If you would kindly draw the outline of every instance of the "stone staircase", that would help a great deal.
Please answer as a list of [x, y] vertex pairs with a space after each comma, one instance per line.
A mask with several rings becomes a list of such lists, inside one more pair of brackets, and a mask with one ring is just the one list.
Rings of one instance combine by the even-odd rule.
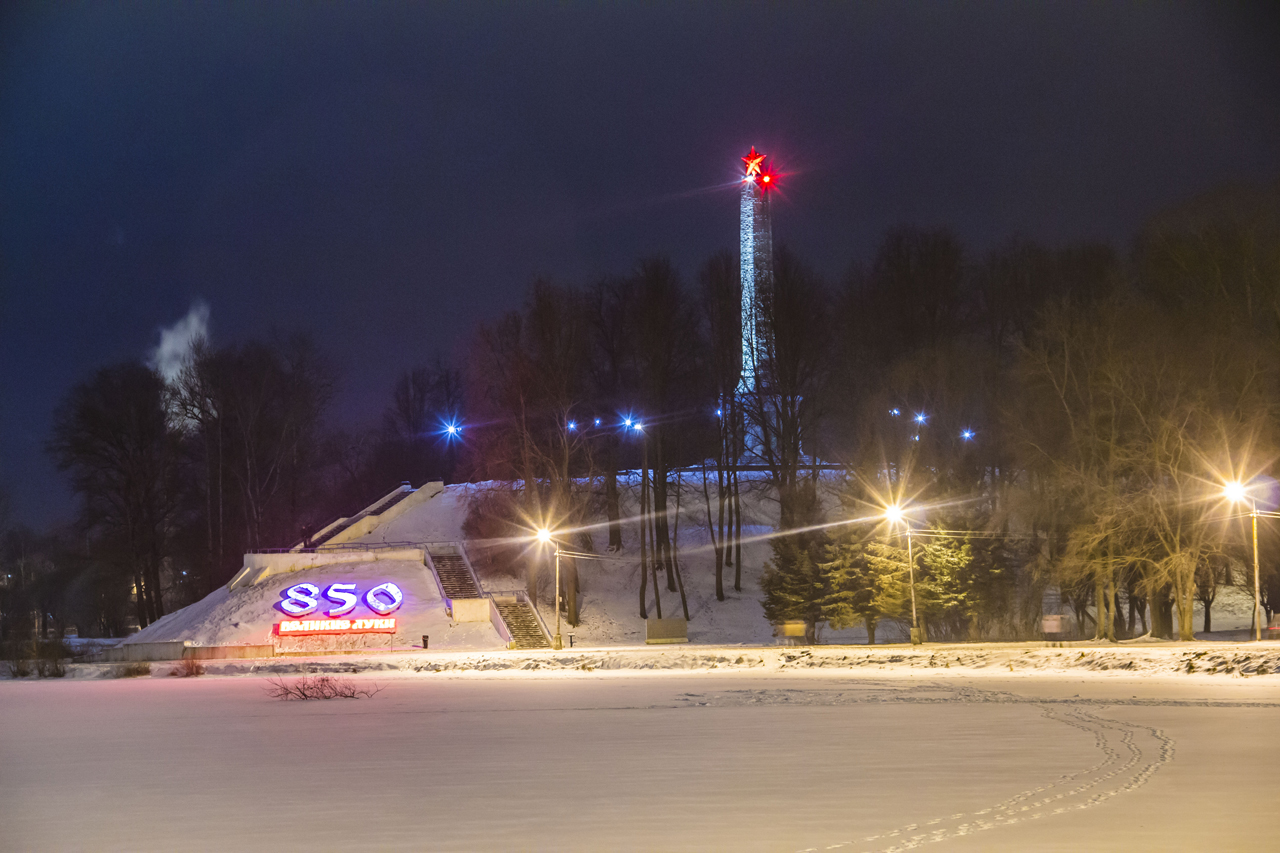
[[451, 600], [480, 598], [482, 596], [466, 563], [462, 557], [457, 555], [434, 555], [430, 557], [445, 596]]
[[531, 607], [527, 602], [516, 599], [495, 599], [495, 604], [512, 638], [514, 649], [550, 649], [551, 645]]

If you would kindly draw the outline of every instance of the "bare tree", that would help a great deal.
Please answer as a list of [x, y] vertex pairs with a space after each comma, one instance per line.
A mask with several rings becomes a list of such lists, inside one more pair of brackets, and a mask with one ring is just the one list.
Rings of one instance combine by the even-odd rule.
[[122, 576], [133, 584], [138, 622], [144, 627], [165, 614], [161, 585], [161, 567], [170, 552], [170, 540], [180, 499], [179, 436], [170, 426], [164, 401], [165, 383], [155, 372], [137, 363], [127, 363], [100, 370], [91, 380], [77, 384], [55, 413], [52, 436], [47, 446], [61, 471], [68, 472], [80, 500], [83, 525], [123, 544]]
[[306, 338], [300, 335], [282, 343], [250, 342], [238, 348], [196, 347], [174, 390], [176, 405], [204, 462], [203, 471], [211, 559], [210, 586], [226, 581], [237, 568], [243, 551], [291, 545], [315, 509], [309, 498], [321, 464], [318, 454], [322, 417], [334, 387], [333, 370]]

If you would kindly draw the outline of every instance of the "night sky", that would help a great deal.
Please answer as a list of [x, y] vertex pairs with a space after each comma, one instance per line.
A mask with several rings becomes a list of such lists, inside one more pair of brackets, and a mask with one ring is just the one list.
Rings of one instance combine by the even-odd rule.
[[774, 234], [837, 283], [852, 263], [867, 263], [886, 228], [901, 223], [951, 227], [976, 255], [1019, 235], [1054, 244], [1104, 238], [1124, 250], [1144, 220], [1163, 206], [1223, 183], [1280, 178], [1280, 82], [1275, 20], [1265, 6], [1067, 3], [715, 5], [152, 3], [6, 3], [0, 14], [0, 484], [11, 496], [15, 519], [41, 526], [73, 518], [75, 507], [43, 449], [54, 407], [72, 385], [103, 365], [148, 354], [197, 299], [208, 303], [215, 344], [297, 329], [309, 330], [342, 371], [332, 422], [355, 427], [378, 419], [399, 371], [457, 351], [477, 322], [518, 306], [535, 274], [578, 285], [629, 271], [642, 254], [668, 253], [690, 279], [712, 251], [736, 247], [738, 159], [753, 144], [785, 174]]

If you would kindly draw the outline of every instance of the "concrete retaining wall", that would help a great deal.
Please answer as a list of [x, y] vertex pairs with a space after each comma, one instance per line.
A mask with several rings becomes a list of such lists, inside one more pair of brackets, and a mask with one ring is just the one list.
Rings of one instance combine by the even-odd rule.
[[[333, 545], [344, 543], [364, 536], [414, 507], [422, 504], [443, 492], [444, 486], [443, 481], [432, 481], [425, 484], [407, 497], [381, 514], [365, 516], [330, 539], [326, 544]], [[389, 495], [379, 499], [378, 503], [384, 502]]]
[[124, 644], [102, 651], [102, 659], [111, 662], [122, 662], [169, 661], [182, 659], [186, 645], [185, 641], [168, 642]]
[[372, 562], [380, 560], [404, 560], [424, 563], [424, 549], [405, 548], [367, 551], [351, 550], [318, 552], [251, 553], [244, 556], [244, 568], [227, 584], [230, 591], [258, 584], [270, 577], [331, 564], [354, 562]]
[[183, 657], [199, 660], [251, 659], [273, 657], [275, 652], [274, 646], [270, 644], [240, 645], [203, 647], [195, 646], [189, 646], [184, 650]]
[[488, 598], [475, 598], [471, 599], [455, 599], [451, 600], [452, 615], [455, 622], [483, 622], [491, 620], [490, 612], [491, 606]]
[[486, 598], [489, 608], [489, 619], [495, 630], [508, 648], [512, 648], [513, 642], [513, 637], [498, 610], [494, 598]]
[[649, 618], [646, 622], [646, 643], [653, 644], [676, 643], [687, 643], [687, 621], [683, 618], [671, 618], [667, 619]]
[[108, 662], [141, 662], [174, 661], [186, 658], [201, 660], [245, 659], [272, 657], [275, 653], [272, 644], [216, 646], [189, 646], [186, 641], [167, 642], [123, 644], [103, 651], [97, 659]]

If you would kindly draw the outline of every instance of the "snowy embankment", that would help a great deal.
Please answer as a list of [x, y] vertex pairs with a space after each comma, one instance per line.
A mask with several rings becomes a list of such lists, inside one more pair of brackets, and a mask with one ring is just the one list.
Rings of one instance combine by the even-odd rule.
[[[683, 471], [679, 515], [671, 499], [672, 527], [688, 613], [688, 639], [695, 644], [739, 644], [766, 645], [773, 642], [773, 627], [764, 617], [760, 579], [772, 554], [769, 542], [778, 525], [778, 507], [758, 480], [759, 474], [749, 474], [743, 495], [743, 529], [742, 566], [723, 568], [723, 600], [716, 599], [715, 559], [700, 475]], [[639, 525], [634, 521], [621, 523], [623, 550], [608, 553], [608, 521], [600, 514], [585, 530], [599, 559], [578, 561], [580, 624], [563, 629], [566, 636], [572, 632], [579, 647], [613, 647], [643, 644], [646, 627], [639, 615], [640, 565]], [[503, 482], [450, 485], [442, 493], [355, 541], [377, 544], [465, 539], [462, 528], [472, 496], [507, 487]], [[679, 593], [660, 571], [658, 591], [648, 582], [645, 606], [648, 615], [685, 616]], [[465, 542], [485, 588], [490, 591], [525, 587], [522, 564], [513, 567], [519, 577], [485, 569], [482, 543]], [[538, 585], [538, 609], [547, 625], [555, 623], [553, 574], [550, 553], [545, 553]], [[625, 473], [619, 477], [620, 511], [624, 519], [638, 518], [638, 476]], [[824, 627], [821, 638], [825, 642], [864, 643], [867, 634], [861, 626], [835, 632]], [[828, 479], [822, 496], [830, 514], [837, 515], [836, 480]], [[878, 631], [878, 639], [891, 642], [906, 638], [897, 625], [886, 621]], [[568, 538], [575, 549], [584, 547], [576, 535]]]
[[[359, 674], [434, 674], [622, 672], [705, 672], [715, 670], [791, 673], [808, 671], [835, 674], [904, 674], [971, 676], [1108, 673], [1129, 676], [1224, 675], [1244, 677], [1280, 674], [1280, 642], [1247, 646], [1203, 643], [1131, 646], [1094, 644], [1059, 647], [1025, 644], [999, 644], [903, 646], [749, 647], [616, 648], [611, 650], [458, 652], [421, 653], [411, 652], [204, 662], [209, 675]], [[71, 667], [72, 678], [112, 677], [112, 664], [85, 664]], [[165, 676], [173, 667], [165, 663], [152, 664], [152, 675]]]
[[[355, 583], [361, 589], [391, 580], [405, 592], [395, 637], [344, 638], [344, 650], [419, 647], [427, 634], [431, 650], [484, 653], [501, 649], [503, 643], [489, 624], [452, 622], [429, 569], [420, 563], [401, 560], [371, 560], [367, 557], [272, 577], [259, 584], [229, 592], [223, 587], [199, 602], [172, 613], [125, 641], [131, 643], [185, 640], [199, 646], [271, 643], [282, 591], [303, 581], [323, 586], [335, 582]], [[774, 627], [764, 618], [759, 580], [771, 555], [769, 540], [777, 525], [777, 506], [758, 482], [744, 492], [742, 566], [723, 569], [723, 601], [716, 597], [714, 548], [701, 483], [684, 472], [679, 514], [672, 513], [691, 644], [713, 660], [723, 645], [770, 646]], [[618, 553], [605, 552], [609, 526], [602, 516], [587, 531], [599, 559], [578, 561], [580, 624], [562, 627], [567, 646], [571, 639], [581, 655], [641, 645], [645, 638], [645, 623], [640, 617], [639, 530], [634, 521], [621, 524], [623, 547]], [[504, 483], [456, 484], [352, 542], [375, 547], [444, 541], [463, 542], [481, 571], [481, 583], [489, 593], [525, 587], [525, 579], [483, 566], [481, 544], [464, 541], [463, 524], [471, 498]], [[1218, 628], [1248, 628], [1253, 598], [1238, 588], [1225, 588], [1213, 612]], [[680, 594], [671, 590], [660, 571], [658, 590], [647, 584], [645, 606], [648, 615], [684, 616]], [[537, 606], [548, 626], [555, 624], [553, 576], [549, 554], [544, 554], [545, 563], [539, 575]], [[637, 516], [635, 476], [620, 476], [621, 512], [625, 519]], [[867, 637], [861, 626], [835, 632], [822, 626], [820, 641], [835, 644], [864, 643]], [[887, 620], [879, 625], [877, 639], [892, 643], [906, 639], [902, 624]], [[822, 495], [830, 518], [838, 517], [835, 480], [826, 482]], [[937, 664], [966, 667], [977, 646], [965, 645], [957, 660]], [[861, 666], [883, 666], [882, 651], [859, 652], [876, 656]], [[845, 646], [834, 654], [845, 659], [855, 655]], [[310, 646], [285, 651], [319, 651], [320, 641]], [[654, 661], [675, 653], [651, 652]], [[814, 651], [820, 660], [827, 661], [831, 653]], [[1007, 654], [1022, 655], [1023, 647], [1016, 646]], [[1007, 665], [1001, 660], [980, 666]], [[1204, 668], [1190, 659], [1193, 669]], [[1120, 669], [1128, 657], [1114, 664]], [[512, 570], [523, 570], [522, 560]], [[1010, 662], [1017, 669], [1027, 664]]]
[[[430, 635], [430, 646], [442, 649], [500, 649], [505, 645], [489, 623], [456, 623], [450, 619], [431, 573], [422, 563], [404, 560], [377, 560], [332, 564], [269, 578], [260, 584], [230, 592], [224, 586], [198, 602], [174, 612], [125, 640], [129, 643], [146, 643], [184, 640], [198, 646], [265, 644], [280, 641], [272, 635], [273, 625], [288, 616], [277, 609], [286, 588], [305, 581], [323, 587], [335, 582], [354, 584], [359, 592], [391, 580], [403, 591], [403, 605], [395, 612], [397, 633], [324, 639], [332, 647], [338, 638], [346, 643], [345, 649], [420, 646], [423, 635]], [[294, 639], [300, 650], [306, 651], [305, 640]], [[362, 607], [357, 610], [358, 617], [371, 615]]]

